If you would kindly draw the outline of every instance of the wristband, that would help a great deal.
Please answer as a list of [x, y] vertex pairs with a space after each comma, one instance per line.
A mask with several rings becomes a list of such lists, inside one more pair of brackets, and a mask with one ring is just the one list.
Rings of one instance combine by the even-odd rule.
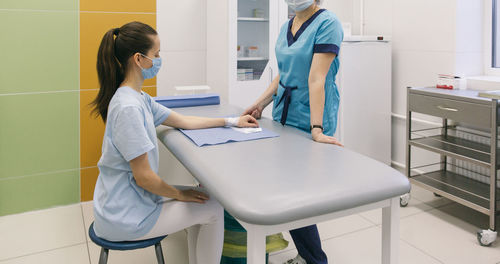
[[224, 118], [225, 122], [225, 126], [228, 127], [236, 127], [239, 121], [239, 117], [235, 117], [231, 118]]
[[323, 127], [320, 125], [312, 125], [310, 128], [311, 132], [314, 128], [320, 128], [322, 132], [323, 131], [324, 131]]

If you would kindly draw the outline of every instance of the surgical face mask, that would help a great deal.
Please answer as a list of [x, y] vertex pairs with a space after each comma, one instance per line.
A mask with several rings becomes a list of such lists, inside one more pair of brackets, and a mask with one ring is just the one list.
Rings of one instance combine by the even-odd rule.
[[285, 1], [292, 10], [296, 12], [299, 12], [304, 10], [311, 6], [314, 2], [316, 0], [285, 0]]
[[144, 79], [150, 79], [155, 77], [159, 71], [162, 63], [161, 57], [159, 58], [150, 58], [147, 56], [143, 54], [140, 55], [151, 60], [153, 64], [152, 67], [146, 69], [141, 67], [141, 69], [142, 75]]

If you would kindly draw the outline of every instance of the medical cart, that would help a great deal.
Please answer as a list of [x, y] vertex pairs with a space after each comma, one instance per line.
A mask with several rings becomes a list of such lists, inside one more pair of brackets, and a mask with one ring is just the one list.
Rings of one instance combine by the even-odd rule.
[[[406, 149], [406, 173], [412, 183], [432, 192], [437, 196], [442, 196], [489, 216], [489, 229], [478, 231], [477, 236], [478, 242], [484, 246], [489, 246], [497, 239], [496, 218], [499, 213], [500, 198], [497, 178], [497, 172], [499, 168], [498, 155], [498, 139], [499, 109], [498, 100], [479, 97], [477, 91], [465, 90], [446, 90], [434, 88], [414, 88], [408, 87], [407, 92]], [[412, 127], [412, 117], [415, 113], [424, 114], [442, 119], [442, 125], [438, 127]], [[429, 163], [429, 159], [414, 167], [411, 153], [417, 148], [436, 153], [436, 162]], [[400, 204], [406, 206], [409, 199], [409, 195], [401, 197]]]

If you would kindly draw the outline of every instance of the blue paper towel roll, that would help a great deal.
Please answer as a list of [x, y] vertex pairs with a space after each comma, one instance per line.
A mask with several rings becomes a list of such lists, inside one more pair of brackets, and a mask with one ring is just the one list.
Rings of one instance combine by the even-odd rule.
[[220, 104], [220, 98], [218, 94], [200, 94], [196, 95], [192, 95], [172, 96], [164, 96], [154, 97], [155, 101], [169, 108], [189, 107], [196, 106], [212, 105], [216, 105]]

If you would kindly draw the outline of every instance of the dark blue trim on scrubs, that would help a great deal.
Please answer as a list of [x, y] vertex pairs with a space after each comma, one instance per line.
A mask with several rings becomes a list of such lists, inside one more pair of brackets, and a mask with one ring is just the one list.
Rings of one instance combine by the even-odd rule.
[[292, 34], [292, 30], [291, 30], [295, 16], [289, 21], [287, 36], [288, 44], [289, 48], [293, 43], [295, 43], [300, 36], [305, 30], [314, 20], [321, 13], [327, 9], [320, 9], [315, 13], [305, 22], [304, 22], [296, 33], [295, 36]]
[[340, 49], [337, 45], [333, 44], [315, 44], [313, 49], [313, 53], [331, 53], [338, 54]]
[[297, 86], [293, 87], [291, 87], [283, 85], [281, 81], [279, 83], [285, 90], [282, 96], [277, 105], [279, 105], [283, 100], [284, 98], [284, 104], [282, 112], [282, 116], [280, 122], [283, 126], [286, 124], [287, 117], [288, 113], [289, 106], [291, 101], [292, 91], [298, 89], [298, 87]]

